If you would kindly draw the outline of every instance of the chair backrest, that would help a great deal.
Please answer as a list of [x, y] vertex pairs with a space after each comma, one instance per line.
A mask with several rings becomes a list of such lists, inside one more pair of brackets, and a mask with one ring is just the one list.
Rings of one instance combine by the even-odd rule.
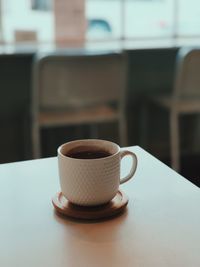
[[122, 53], [118, 52], [106, 53], [89, 53], [83, 52], [78, 54], [66, 52], [58, 52], [42, 56], [37, 54], [34, 64], [33, 81], [33, 91], [35, 102], [38, 102], [39, 109], [47, 110], [78, 108], [100, 104], [108, 102], [114, 102], [122, 100], [126, 84], [126, 56]]
[[174, 97], [175, 99], [180, 98], [196, 98], [196, 97], [200, 98], [200, 48], [181, 48], [178, 53], [177, 57], [176, 66], [176, 70], [174, 88]]

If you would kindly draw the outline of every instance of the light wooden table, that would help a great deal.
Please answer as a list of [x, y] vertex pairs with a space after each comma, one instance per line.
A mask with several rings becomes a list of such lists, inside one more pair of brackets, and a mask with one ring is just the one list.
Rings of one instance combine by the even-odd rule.
[[[170, 266], [179, 267], [200, 267], [200, 189], [182, 177], [139, 147], [129, 148], [136, 153], [139, 159], [136, 177], [122, 187], [130, 199], [127, 210], [124, 214], [114, 219], [97, 223], [79, 222], [60, 218], [54, 212], [51, 202], [51, 198], [59, 189], [57, 166], [57, 159], [53, 158], [23, 162], [0, 165], [0, 266], [5, 267], [67, 267], [93, 267], [97, 266], [102, 267], [106, 266], [157, 267]], [[129, 162], [124, 163], [123, 171], [128, 168]]]

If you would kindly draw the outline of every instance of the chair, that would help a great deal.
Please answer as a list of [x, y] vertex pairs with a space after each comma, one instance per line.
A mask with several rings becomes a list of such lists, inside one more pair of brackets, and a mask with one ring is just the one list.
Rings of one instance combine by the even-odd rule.
[[180, 149], [179, 140], [180, 136], [179, 129], [179, 117], [180, 115], [200, 113], [200, 48], [181, 48], [177, 54], [176, 63], [176, 67], [175, 76], [172, 95], [170, 96], [153, 97], [151, 100], [156, 105], [166, 109], [169, 111], [170, 119], [170, 146], [171, 160], [172, 168], [179, 172], [180, 168]]
[[[119, 131], [120, 141], [123, 146], [127, 144], [127, 135], [125, 113], [125, 105], [126, 73], [126, 56], [124, 53], [114, 52], [91, 53], [82, 51], [78, 53], [58, 52], [46, 55], [36, 55], [33, 63], [32, 116], [32, 133], [33, 157], [37, 158], [41, 156], [41, 152], [40, 129], [43, 128], [59, 126], [82, 125], [91, 125], [90, 138], [98, 138], [98, 124], [115, 122], [119, 122]], [[96, 136], [92, 135], [94, 129], [96, 129]]]

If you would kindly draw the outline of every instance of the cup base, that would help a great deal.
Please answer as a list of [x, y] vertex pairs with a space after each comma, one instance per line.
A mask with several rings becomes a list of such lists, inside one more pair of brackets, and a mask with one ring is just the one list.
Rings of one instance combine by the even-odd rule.
[[63, 192], [59, 192], [53, 197], [52, 202], [55, 209], [58, 213], [66, 216], [72, 218], [77, 219], [92, 220], [105, 219], [111, 217], [113, 217], [123, 212], [125, 209], [128, 203], [128, 198], [124, 192], [120, 190], [119, 190], [113, 199], [106, 204], [95, 206], [81, 206], [73, 204], [66, 199], [62, 193]]

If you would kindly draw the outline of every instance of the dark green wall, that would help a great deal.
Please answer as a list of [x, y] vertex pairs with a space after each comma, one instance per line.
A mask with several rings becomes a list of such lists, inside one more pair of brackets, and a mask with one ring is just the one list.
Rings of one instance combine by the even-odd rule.
[[6, 162], [22, 160], [26, 159], [26, 151], [29, 141], [27, 140], [28, 132], [27, 120], [30, 108], [30, 84], [32, 55], [0, 55], [0, 152], [0, 163]]
[[[161, 110], [155, 110], [152, 106], [148, 106], [147, 113], [144, 118], [143, 113], [143, 106], [149, 103], [148, 99], [155, 95], [169, 94], [172, 90], [174, 75], [175, 60], [178, 49], [150, 49], [146, 50], [132, 50], [128, 51], [129, 55], [129, 76], [128, 109], [129, 137], [130, 144], [138, 144], [159, 157], [165, 157], [169, 152], [168, 131], [167, 133], [168, 124], [167, 126], [168, 121], [167, 114]], [[143, 123], [145, 118], [146, 120], [145, 124]]]

